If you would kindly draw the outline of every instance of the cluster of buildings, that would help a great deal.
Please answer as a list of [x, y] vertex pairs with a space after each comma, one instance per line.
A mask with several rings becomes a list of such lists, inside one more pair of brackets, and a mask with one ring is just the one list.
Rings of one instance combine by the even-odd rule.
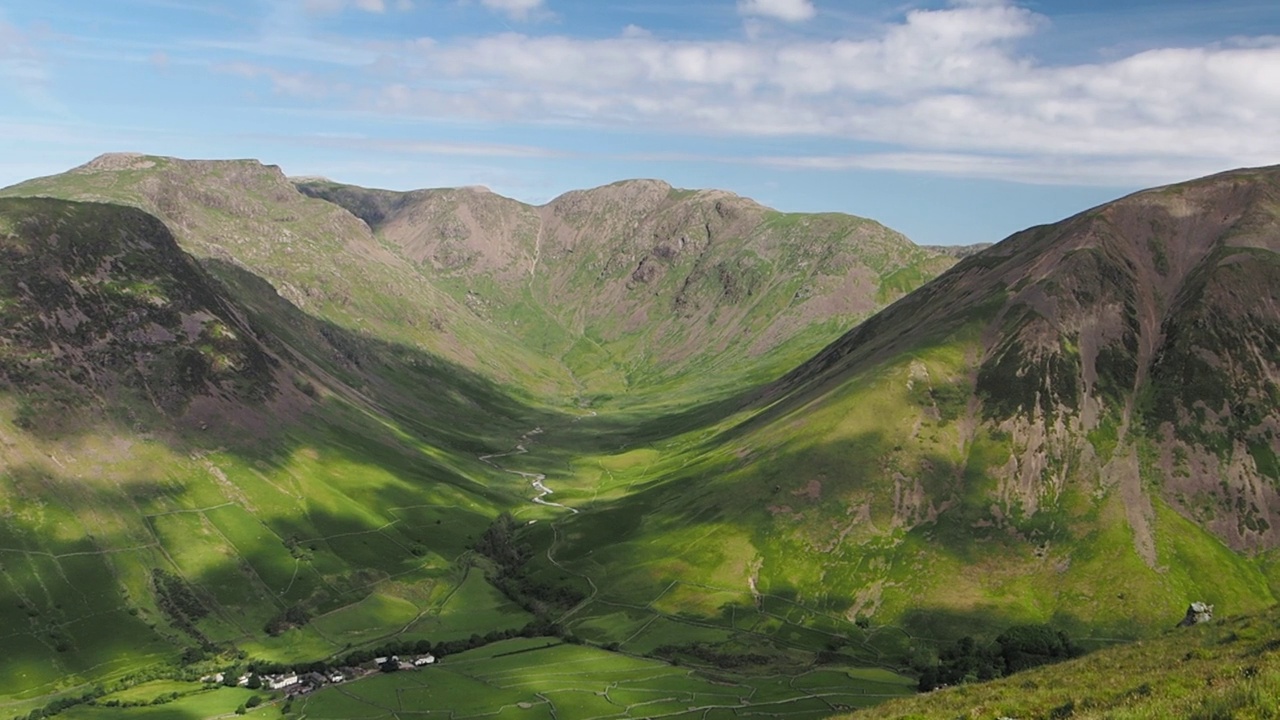
[[396, 655], [376, 657], [373, 662], [377, 665], [379, 669], [386, 671], [397, 670], [412, 670], [436, 663], [436, 659], [432, 654], [428, 653], [406, 660], [405, 660]]
[[[345, 667], [323, 672], [265, 674], [258, 676], [263, 688], [275, 691], [283, 691], [288, 695], [296, 695], [309, 693], [327, 684], [339, 684], [379, 670], [386, 672], [398, 670], [416, 670], [435, 663], [436, 659], [432, 654], [428, 653], [403, 660], [399, 655], [377, 657], [373, 661], [374, 668]], [[201, 678], [204, 682], [223, 683], [225, 679], [223, 672]], [[237, 685], [243, 687], [249, 686], [251, 675], [247, 673], [237, 677]]]

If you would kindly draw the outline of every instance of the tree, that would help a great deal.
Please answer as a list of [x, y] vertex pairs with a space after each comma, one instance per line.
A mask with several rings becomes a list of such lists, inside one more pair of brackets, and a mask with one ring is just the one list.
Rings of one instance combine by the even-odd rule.
[[996, 639], [1004, 664], [1005, 673], [1012, 673], [1079, 655], [1079, 650], [1063, 631], [1057, 631], [1046, 625], [1024, 625], [1009, 628]]

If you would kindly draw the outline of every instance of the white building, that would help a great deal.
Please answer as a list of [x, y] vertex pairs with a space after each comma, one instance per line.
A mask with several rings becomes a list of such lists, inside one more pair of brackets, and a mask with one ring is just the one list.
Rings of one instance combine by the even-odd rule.
[[413, 664], [418, 667], [435, 663], [436, 659], [432, 654], [427, 654], [414, 659]]
[[299, 683], [299, 677], [295, 674], [289, 674], [283, 676], [268, 678], [268, 684], [271, 690], [278, 690], [295, 685]]

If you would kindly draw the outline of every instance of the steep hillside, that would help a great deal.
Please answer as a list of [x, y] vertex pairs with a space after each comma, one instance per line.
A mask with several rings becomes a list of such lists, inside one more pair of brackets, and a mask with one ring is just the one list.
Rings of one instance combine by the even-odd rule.
[[261, 349], [247, 320], [220, 297], [198, 265], [179, 250], [167, 228], [153, 217], [131, 208], [31, 198], [0, 201], [0, 384], [20, 402], [15, 421], [22, 429], [41, 434], [92, 429], [101, 422], [114, 422], [126, 427], [182, 420], [192, 413], [207, 421], [209, 412], [277, 400], [284, 403], [292, 385], [280, 382], [280, 364]]
[[[263, 659], [312, 661], [360, 644], [395, 638], [440, 640], [520, 626], [530, 617], [458, 560], [499, 511], [520, 503], [528, 484], [481, 461], [475, 453], [508, 446], [519, 431], [545, 417], [501, 392], [492, 383], [412, 348], [363, 336], [305, 314], [244, 268], [206, 261], [235, 283], [234, 294], [180, 249], [163, 222], [133, 207], [40, 198], [2, 198], [0, 204], [0, 581], [0, 707], [25, 715], [60, 693], [78, 694], [100, 683], [128, 686], [149, 678], [195, 672], [246, 652]], [[292, 345], [314, 341], [306, 355]]]
[[[978, 418], [991, 430], [1008, 432], [1012, 460], [999, 477], [1003, 504], [1012, 521], [1054, 501], [1070, 478], [1096, 472], [1101, 483], [1141, 491], [1144, 486], [1239, 550], [1276, 547], [1276, 466], [1280, 340], [1280, 170], [1237, 171], [1138, 194], [1055, 225], [1029, 230], [966, 262], [918, 294], [842, 339], [780, 383], [784, 389], [808, 382], [807, 392], [911, 343], [932, 340], [982, 315], [982, 352], [971, 371]], [[1151, 515], [1143, 491], [1129, 498], [1144, 510], [1131, 517], [1137, 550], [1154, 565], [1149, 534], [1142, 528]]]
[[1276, 630], [1280, 615], [1272, 610], [1253, 616], [1242, 616], [1191, 628], [1171, 630], [1154, 639], [1111, 648], [1069, 662], [1028, 671], [997, 681], [936, 691], [907, 700], [893, 701], [848, 717], [913, 720], [968, 718], [1108, 718], [1116, 720], [1155, 718], [1268, 718], [1280, 711], [1280, 635]]
[[701, 385], [718, 381], [730, 386], [769, 379], [816, 350], [815, 344], [907, 292], [955, 261], [939, 253], [924, 250], [876, 222], [845, 215], [787, 215], [725, 192], [677, 190], [657, 180], [636, 180], [566, 194], [541, 207], [528, 206], [478, 188], [392, 193], [316, 181], [299, 182], [302, 192], [338, 203], [366, 221], [378, 237], [454, 298], [535, 348], [562, 361], [594, 393], [641, 391], [676, 378]]
[[693, 433], [616, 453], [580, 457], [559, 485], [578, 482], [593, 510], [564, 521], [560, 560], [593, 579], [603, 596], [593, 612], [609, 615], [626, 597], [731, 628], [745, 608], [762, 608], [775, 622], [836, 627], [860, 619], [850, 643], [887, 642], [905, 656], [922, 640], [964, 632], [996, 632], [1014, 622], [1051, 622], [1085, 635], [1130, 636], [1164, 625], [1190, 599], [1205, 599], [1232, 613], [1253, 610], [1274, 602], [1264, 565], [1248, 554], [1276, 547], [1280, 352], [1280, 169], [1233, 172], [1137, 194], [1053, 225], [1030, 229], [970, 258], [862, 324], [764, 392], [753, 409]]
[[472, 313], [423, 280], [414, 267], [383, 247], [360, 220], [332, 204], [308, 198], [297, 191], [278, 168], [253, 161], [199, 161], [110, 153], [64, 174], [32, 180], [3, 190], [9, 197], [38, 195], [132, 205], [163, 219], [184, 249], [203, 262], [210, 272], [234, 288], [236, 267], [265, 279], [278, 295], [300, 310], [357, 335], [417, 348], [526, 391], [554, 394], [572, 391], [570, 377], [555, 364], [511, 341], [507, 334], [476, 319]]

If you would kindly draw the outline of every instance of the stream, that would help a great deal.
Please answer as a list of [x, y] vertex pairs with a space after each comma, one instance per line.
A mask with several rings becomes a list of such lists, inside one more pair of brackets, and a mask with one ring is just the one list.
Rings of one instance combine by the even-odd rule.
[[478, 459], [495, 468], [504, 472], [517, 475], [530, 481], [531, 486], [539, 493], [532, 500], [532, 502], [546, 506], [564, 509], [574, 514], [579, 513], [577, 509], [545, 499], [548, 495], [553, 494], [553, 490], [545, 485], [546, 475], [541, 473], [534, 473], [515, 470], [504, 467], [493, 461], [494, 458], [499, 458], [529, 453], [525, 443], [530, 442], [530, 438], [543, 432], [542, 428], [538, 427], [524, 434], [513, 450], [503, 453], [480, 455]]

